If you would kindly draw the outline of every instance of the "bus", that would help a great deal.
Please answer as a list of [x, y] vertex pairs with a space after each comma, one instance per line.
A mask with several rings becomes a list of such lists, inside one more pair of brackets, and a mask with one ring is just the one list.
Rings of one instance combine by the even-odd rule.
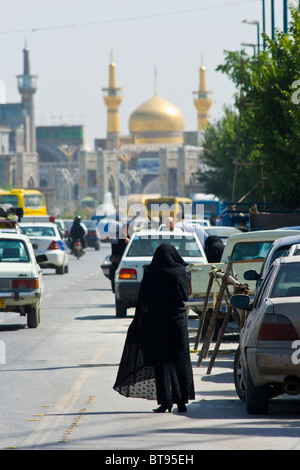
[[163, 222], [166, 217], [173, 217], [176, 222], [177, 214], [183, 214], [187, 215], [191, 217], [192, 213], [192, 200], [186, 197], [166, 196], [162, 197], [154, 198], [150, 198], [145, 201], [146, 206], [148, 213], [151, 218], [155, 220], [159, 220], [159, 222]]
[[[157, 193], [145, 194], [134, 193], [127, 196], [127, 212], [128, 216], [134, 216], [136, 212], [137, 205], [142, 205], [146, 207], [146, 203], [147, 199], [156, 199], [160, 197], [160, 194]], [[147, 210], [144, 211], [147, 213]]]
[[204, 218], [210, 220], [215, 216], [221, 217], [222, 206], [220, 201], [218, 197], [213, 194], [207, 194], [197, 193], [192, 196], [192, 212], [194, 218]]
[[23, 215], [47, 215], [47, 210], [46, 203], [45, 199], [43, 195], [40, 191], [31, 189], [11, 189], [11, 190], [0, 192], [0, 205], [6, 205], [11, 206], [15, 208], [23, 208]]

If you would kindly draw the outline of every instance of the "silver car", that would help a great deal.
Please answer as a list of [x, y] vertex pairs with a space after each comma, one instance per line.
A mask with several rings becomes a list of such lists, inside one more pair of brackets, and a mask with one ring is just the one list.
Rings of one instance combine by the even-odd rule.
[[231, 305], [238, 309], [250, 310], [240, 334], [240, 344], [235, 358], [234, 375], [236, 390], [239, 397], [246, 402], [247, 413], [258, 414], [267, 413], [269, 399], [282, 394], [300, 395], [300, 363], [298, 350], [300, 346], [300, 316], [299, 312], [300, 298], [300, 256], [277, 258], [273, 263], [263, 281], [254, 302], [250, 305], [250, 297], [243, 295], [232, 295], [231, 300]]

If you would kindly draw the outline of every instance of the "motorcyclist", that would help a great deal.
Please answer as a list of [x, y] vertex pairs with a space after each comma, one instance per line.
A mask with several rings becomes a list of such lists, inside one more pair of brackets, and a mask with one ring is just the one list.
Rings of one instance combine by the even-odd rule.
[[80, 216], [76, 216], [69, 230], [69, 235], [71, 239], [70, 247], [71, 251], [73, 254], [74, 242], [75, 241], [79, 239], [81, 242], [83, 249], [83, 251], [86, 247], [86, 236], [88, 233], [87, 227], [85, 225], [82, 221]]

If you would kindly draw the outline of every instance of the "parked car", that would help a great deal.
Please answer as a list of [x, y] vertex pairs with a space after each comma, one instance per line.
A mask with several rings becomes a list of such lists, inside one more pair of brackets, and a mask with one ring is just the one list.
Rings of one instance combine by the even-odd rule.
[[274, 261], [263, 281], [254, 302], [250, 304], [250, 297], [245, 295], [232, 295], [230, 302], [233, 307], [250, 311], [240, 334], [239, 348], [236, 353], [234, 371], [234, 378], [237, 394], [246, 404], [247, 413], [258, 414], [267, 413], [270, 398], [283, 394], [300, 395], [300, 376], [299, 361], [294, 361], [295, 343], [299, 345], [300, 327], [299, 305], [300, 301], [300, 256], [279, 257]]
[[173, 244], [187, 263], [206, 263], [207, 260], [201, 244], [196, 234], [192, 233], [160, 231], [139, 231], [132, 235], [123, 255], [115, 275], [115, 291], [116, 317], [125, 317], [129, 307], [135, 307], [142, 278], [144, 267], [150, 263], [157, 247], [162, 243], [169, 243]]
[[42, 268], [47, 269], [45, 268], [55, 269], [56, 274], [63, 274], [68, 272], [69, 260], [66, 243], [62, 239], [55, 223], [49, 222], [41, 223], [35, 222], [29, 223], [21, 222], [20, 226], [23, 233], [28, 236], [31, 241], [34, 251], [36, 255], [46, 254], [47, 260], [40, 264]]
[[0, 312], [18, 312], [22, 316], [27, 316], [27, 324], [29, 328], [36, 328], [40, 322], [40, 305], [43, 292], [43, 283], [42, 270], [38, 263], [46, 259], [45, 255], [36, 257], [31, 242], [27, 236], [17, 233], [0, 233]]
[[[279, 257], [286, 256], [288, 252], [294, 244], [300, 243], [300, 234], [298, 235], [285, 236], [275, 240], [270, 247], [259, 272], [254, 269], [249, 270], [245, 271], [244, 275], [244, 279], [250, 281], [256, 281], [256, 287], [258, 288], [262, 282], [274, 260]], [[276, 229], [275, 233], [278, 231]]]
[[100, 241], [97, 234], [96, 228], [96, 224], [94, 221], [90, 220], [82, 220], [83, 223], [86, 227], [88, 231], [88, 235], [86, 236], [87, 246], [90, 247], [94, 248], [97, 252], [100, 248]]

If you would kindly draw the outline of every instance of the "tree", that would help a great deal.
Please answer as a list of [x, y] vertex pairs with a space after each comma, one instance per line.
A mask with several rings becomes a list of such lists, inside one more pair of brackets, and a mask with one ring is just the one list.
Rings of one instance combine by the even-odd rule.
[[300, 170], [300, 102], [299, 98], [300, 78], [300, 13], [296, 8], [291, 7], [292, 20], [289, 26], [289, 34], [277, 31], [273, 40], [266, 36], [266, 52], [261, 54], [259, 58], [259, 67], [253, 68], [247, 98], [255, 104], [251, 109], [249, 115], [249, 123], [251, 131], [255, 139], [255, 147], [258, 151], [254, 158], [262, 158], [264, 165], [264, 174], [267, 178], [270, 196], [273, 201], [289, 209], [300, 209], [300, 186], [299, 182]]
[[257, 162], [253, 163], [253, 155], [255, 155], [254, 140], [249, 130], [248, 117], [249, 112], [247, 98], [253, 64], [251, 60], [244, 51], [238, 52], [227, 51], [224, 65], [218, 66], [217, 70], [228, 75], [239, 90], [235, 95], [235, 102], [233, 110], [225, 106], [224, 115], [216, 124], [209, 125], [204, 134], [204, 160], [210, 168], [206, 173], [199, 174], [198, 178], [204, 185], [205, 191], [216, 194], [221, 198], [228, 201], [239, 200], [249, 193], [250, 200], [261, 199], [261, 188], [257, 184], [257, 173], [260, 169]]
[[[232, 201], [232, 187], [234, 176], [235, 167], [234, 163], [237, 155], [237, 138], [239, 131], [239, 114], [234, 110], [229, 108], [225, 108], [223, 117], [214, 125], [209, 125], [205, 133], [203, 146], [204, 148], [203, 160], [210, 166], [208, 171], [199, 175], [199, 180], [204, 184], [206, 192], [217, 194], [220, 198], [228, 201]], [[241, 141], [239, 147], [239, 161], [240, 165], [237, 166], [237, 174], [235, 191], [236, 201], [241, 198], [257, 184], [257, 167], [254, 168], [246, 158], [249, 153], [252, 146], [250, 137], [246, 129], [242, 127], [241, 132]]]

